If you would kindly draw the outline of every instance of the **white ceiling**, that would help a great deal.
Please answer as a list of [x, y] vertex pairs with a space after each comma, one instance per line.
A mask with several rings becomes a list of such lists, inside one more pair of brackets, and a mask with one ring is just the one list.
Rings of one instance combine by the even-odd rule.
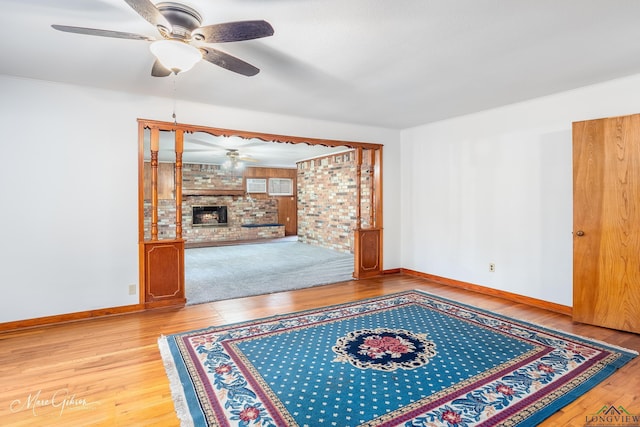
[[[327, 147], [319, 145], [309, 145], [302, 143], [294, 144], [266, 142], [257, 138], [247, 139], [236, 137], [218, 137], [202, 132], [184, 133], [184, 145], [183, 162], [188, 163], [224, 165], [229, 159], [227, 153], [232, 149], [237, 150], [241, 161], [241, 167], [258, 167], [295, 168], [297, 162], [327, 155], [327, 154], [348, 151], [349, 147]], [[165, 131], [160, 133], [159, 150], [159, 162], [175, 162], [174, 133]], [[150, 134], [147, 130], [145, 137], [145, 159], [149, 161], [150, 153]]]
[[[275, 28], [274, 36], [258, 40], [221, 44], [216, 47], [262, 69], [253, 77], [242, 76], [203, 61], [176, 79], [175, 98], [233, 107], [343, 122], [401, 129], [638, 73], [640, 73], [640, 0], [214, 0], [191, 0], [182, 2], [201, 12], [204, 25], [229, 21], [265, 19]], [[0, 73], [159, 96], [174, 97], [172, 77], [156, 78], [149, 76], [153, 60], [147, 42], [71, 34], [52, 30], [51, 23], [138, 33], [157, 38], [157, 30], [121, 0], [0, 0], [0, 27], [4, 33], [0, 46]]]

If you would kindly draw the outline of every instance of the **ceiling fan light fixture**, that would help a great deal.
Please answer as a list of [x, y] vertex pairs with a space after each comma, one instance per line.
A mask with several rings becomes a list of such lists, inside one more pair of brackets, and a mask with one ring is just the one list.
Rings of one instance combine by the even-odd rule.
[[239, 171], [243, 169], [244, 167], [244, 163], [235, 158], [231, 158], [227, 160], [222, 164], [222, 168], [226, 170], [234, 170]]
[[200, 50], [193, 46], [181, 41], [173, 40], [159, 40], [151, 43], [150, 50], [165, 68], [172, 71], [176, 74], [190, 70], [196, 63], [202, 59], [202, 54]]

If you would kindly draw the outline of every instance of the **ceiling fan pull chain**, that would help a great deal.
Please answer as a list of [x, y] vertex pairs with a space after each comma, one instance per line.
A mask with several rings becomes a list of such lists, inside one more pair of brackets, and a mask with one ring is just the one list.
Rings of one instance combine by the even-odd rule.
[[176, 106], [177, 104], [176, 95], [176, 80], [177, 74], [174, 73], [173, 78], [173, 110], [172, 117], [174, 121], [174, 125], [177, 125]]

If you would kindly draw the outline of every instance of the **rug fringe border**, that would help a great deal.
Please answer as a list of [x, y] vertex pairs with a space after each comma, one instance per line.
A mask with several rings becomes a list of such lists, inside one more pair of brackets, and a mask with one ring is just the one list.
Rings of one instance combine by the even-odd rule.
[[424, 290], [416, 289], [412, 289], [414, 291], [428, 295], [430, 297], [447, 301], [460, 305], [475, 309], [479, 309], [498, 316], [513, 320], [520, 323], [552, 332], [569, 336], [578, 339], [592, 342], [609, 348], [627, 352], [638, 356], [639, 352], [635, 350], [612, 344], [593, 338], [588, 337], [548, 326], [518, 319], [499, 313], [488, 310], [481, 307], [475, 306], [448, 298], [433, 294]]
[[[420, 295], [442, 302], [464, 307], [519, 325], [525, 328], [539, 329], [542, 333], [554, 334], [599, 346], [614, 352], [618, 351], [622, 353], [615, 356], [624, 361], [621, 365], [616, 363], [610, 363], [605, 366], [607, 370], [601, 370], [605, 375], [599, 374], [592, 377], [590, 381], [597, 377], [596, 385], [602, 381], [638, 355], [637, 351], [559, 329], [521, 320], [511, 316], [441, 296], [419, 289], [408, 289], [403, 291], [325, 306], [321, 308], [324, 311], [346, 305], [366, 303], [368, 301], [382, 300], [409, 294]], [[181, 422], [182, 427], [195, 425], [195, 421], [189, 410], [189, 403], [181, 379], [187, 381], [188, 377], [183, 375], [183, 365], [176, 358], [175, 341], [169, 341], [173, 336], [197, 332], [213, 331], [222, 328], [240, 327], [246, 325], [297, 316], [317, 312], [320, 308], [312, 308], [293, 312], [280, 314], [238, 322], [233, 322], [215, 327], [208, 327], [197, 330], [182, 333], [172, 334], [168, 337], [163, 335], [158, 338], [158, 344], [170, 385], [175, 410]], [[532, 418], [526, 419], [540, 422], [578, 398], [574, 397], [569, 400], [548, 413], [548, 409], [537, 411]], [[557, 399], [554, 404], [561, 400]], [[584, 390], [580, 395], [585, 394]]]
[[165, 335], [161, 335], [158, 339], [158, 346], [166, 373], [169, 380], [170, 388], [175, 411], [181, 423], [181, 427], [194, 427], [194, 422], [190, 415], [184, 391], [175, 362], [170, 350], [167, 338]]

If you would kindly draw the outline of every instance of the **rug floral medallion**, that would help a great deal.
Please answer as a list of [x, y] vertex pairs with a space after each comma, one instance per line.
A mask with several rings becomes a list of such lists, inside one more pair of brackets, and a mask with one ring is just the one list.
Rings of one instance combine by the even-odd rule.
[[336, 345], [331, 349], [339, 356], [333, 360], [348, 362], [360, 369], [376, 369], [386, 371], [393, 371], [397, 369], [414, 369], [425, 365], [435, 354], [435, 343], [427, 339], [427, 334], [417, 334], [401, 329], [378, 328], [354, 331], [338, 339]]
[[177, 413], [184, 426], [236, 426], [249, 427], [326, 426], [528, 426], [535, 425], [584, 393], [636, 356], [635, 352], [522, 322], [418, 291], [411, 291], [340, 305], [161, 337], [159, 344], [171, 386]]

